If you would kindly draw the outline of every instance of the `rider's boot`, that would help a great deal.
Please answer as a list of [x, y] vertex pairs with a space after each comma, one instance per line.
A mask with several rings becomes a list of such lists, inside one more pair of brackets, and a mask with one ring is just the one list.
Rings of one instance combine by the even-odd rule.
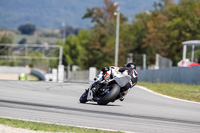
[[122, 97], [119, 98], [120, 101], [123, 101], [125, 99], [123, 95]]
[[122, 101], [125, 99], [125, 95], [127, 94], [127, 91], [120, 93], [120, 97], [119, 100]]

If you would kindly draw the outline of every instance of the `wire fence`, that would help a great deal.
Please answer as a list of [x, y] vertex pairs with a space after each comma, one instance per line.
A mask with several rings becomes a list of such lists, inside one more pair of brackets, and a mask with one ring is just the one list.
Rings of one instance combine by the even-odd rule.
[[156, 54], [156, 58], [155, 69], [159, 69], [172, 67], [172, 61], [170, 59], [160, 56], [162, 55]]
[[3, 66], [24, 66], [28, 65], [32, 67], [36, 67], [45, 71], [48, 71], [49, 67], [57, 67], [58, 63], [58, 59], [60, 63], [62, 51], [61, 46], [44, 44], [0, 44], [0, 65]]

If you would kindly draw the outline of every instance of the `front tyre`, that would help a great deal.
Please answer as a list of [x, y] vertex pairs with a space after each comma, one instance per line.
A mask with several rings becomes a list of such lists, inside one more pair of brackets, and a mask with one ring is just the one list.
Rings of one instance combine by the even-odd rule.
[[81, 96], [79, 100], [81, 104], [82, 103], [86, 103], [88, 100], [87, 101], [87, 96], [88, 92], [86, 90]]
[[99, 99], [97, 102], [99, 105], [106, 105], [110, 102], [114, 102], [116, 98], [119, 94], [120, 92], [120, 87], [116, 84], [114, 84], [110, 86], [112, 88], [108, 91], [110, 92], [107, 92], [107, 94]]

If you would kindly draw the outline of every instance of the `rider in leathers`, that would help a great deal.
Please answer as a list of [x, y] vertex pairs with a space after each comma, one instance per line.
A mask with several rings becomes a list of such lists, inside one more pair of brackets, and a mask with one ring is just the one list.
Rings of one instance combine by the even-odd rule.
[[128, 93], [129, 89], [133, 87], [135, 85], [136, 85], [138, 79], [137, 77], [138, 73], [137, 73], [135, 65], [133, 63], [129, 63], [124, 66], [122, 67], [116, 67], [110, 66], [112, 67], [106, 67], [101, 70], [102, 71], [103, 71], [105, 81], [106, 80], [108, 80], [118, 76], [122, 74], [128, 75], [132, 77], [131, 78], [130, 82], [125, 85], [121, 90], [120, 97], [120, 101], [123, 101], [124, 100], [124, 96]]

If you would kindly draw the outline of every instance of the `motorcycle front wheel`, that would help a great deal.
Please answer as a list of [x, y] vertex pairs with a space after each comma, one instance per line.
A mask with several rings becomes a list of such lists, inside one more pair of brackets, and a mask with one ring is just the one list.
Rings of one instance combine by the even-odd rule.
[[81, 104], [82, 103], [86, 103], [88, 100], [87, 101], [87, 96], [88, 92], [86, 90], [81, 96], [79, 100]]
[[112, 88], [106, 93], [107, 94], [102, 97], [101, 96], [97, 102], [99, 105], [106, 105], [110, 102], [114, 102], [117, 96], [119, 95], [120, 91], [120, 87], [116, 84], [112, 84], [112, 85], [108, 87]]

